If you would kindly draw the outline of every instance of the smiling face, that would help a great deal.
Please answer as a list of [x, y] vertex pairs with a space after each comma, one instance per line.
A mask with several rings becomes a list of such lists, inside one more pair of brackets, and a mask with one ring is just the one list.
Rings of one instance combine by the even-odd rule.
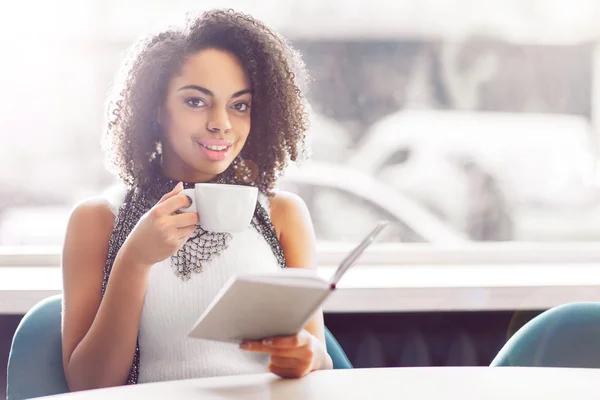
[[159, 111], [158, 120], [163, 129], [162, 150], [163, 173], [170, 178], [190, 182], [205, 182], [225, 171], [241, 151], [250, 132], [251, 125], [250, 110], [252, 99], [252, 89], [247, 74], [237, 58], [232, 53], [210, 48], [199, 51], [188, 58], [181, 70], [169, 83], [166, 98], [163, 105]]

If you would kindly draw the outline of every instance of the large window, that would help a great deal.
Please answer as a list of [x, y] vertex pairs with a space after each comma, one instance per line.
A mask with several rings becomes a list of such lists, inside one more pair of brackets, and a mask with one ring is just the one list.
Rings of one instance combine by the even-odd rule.
[[[319, 242], [355, 242], [378, 218], [390, 219], [394, 225], [382, 240], [406, 246], [427, 244], [434, 248], [458, 243], [537, 242], [567, 243], [600, 241], [599, 78], [600, 3], [596, 1], [468, 0], [309, 2], [293, 0], [271, 1], [212, 1], [206, 6], [229, 6], [251, 12], [289, 37], [302, 53], [314, 82], [308, 96], [314, 112], [310, 134], [314, 160], [306, 166], [327, 172], [293, 172], [281, 182], [281, 187], [299, 193], [309, 206]], [[19, 8], [10, 20], [25, 22], [0, 25], [2, 99], [0, 103], [0, 246], [61, 246], [69, 210], [77, 201], [99, 193], [116, 182], [104, 168], [100, 142], [105, 97], [125, 51], [137, 36], [167, 15], [198, 6], [194, 1], [123, 2], [98, 0], [58, 1], [50, 15], [54, 23], [27, 23], [28, 9], [44, 3], [40, 0]]]

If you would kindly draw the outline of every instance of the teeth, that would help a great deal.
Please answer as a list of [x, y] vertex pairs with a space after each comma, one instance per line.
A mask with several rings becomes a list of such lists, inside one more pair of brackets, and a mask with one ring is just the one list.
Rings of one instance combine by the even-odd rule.
[[227, 149], [228, 146], [224, 146], [208, 145], [202, 145], [205, 147], [209, 149], [217, 151], [221, 151]]

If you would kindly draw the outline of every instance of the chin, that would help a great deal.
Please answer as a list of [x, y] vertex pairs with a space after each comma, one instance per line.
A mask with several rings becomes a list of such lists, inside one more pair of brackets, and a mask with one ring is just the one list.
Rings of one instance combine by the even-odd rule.
[[231, 164], [233, 160], [222, 160], [224, 161], [212, 162], [202, 162], [201, 165], [195, 165], [195, 169], [200, 172], [207, 175], [218, 175], [222, 173], [227, 170], [227, 169]]

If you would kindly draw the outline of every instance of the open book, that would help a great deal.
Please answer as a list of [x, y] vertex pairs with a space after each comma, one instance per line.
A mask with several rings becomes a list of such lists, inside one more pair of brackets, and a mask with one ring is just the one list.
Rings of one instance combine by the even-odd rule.
[[330, 281], [323, 280], [315, 271], [301, 268], [286, 268], [276, 273], [235, 276], [227, 282], [196, 323], [189, 335], [191, 337], [226, 342], [238, 343], [244, 340], [260, 340], [270, 337], [294, 335], [301, 331], [309, 320], [335, 289], [337, 284], [347, 270], [353, 265], [363, 252], [376, 238], [387, 225], [387, 220], [379, 223], [347, 257], [343, 260]]

